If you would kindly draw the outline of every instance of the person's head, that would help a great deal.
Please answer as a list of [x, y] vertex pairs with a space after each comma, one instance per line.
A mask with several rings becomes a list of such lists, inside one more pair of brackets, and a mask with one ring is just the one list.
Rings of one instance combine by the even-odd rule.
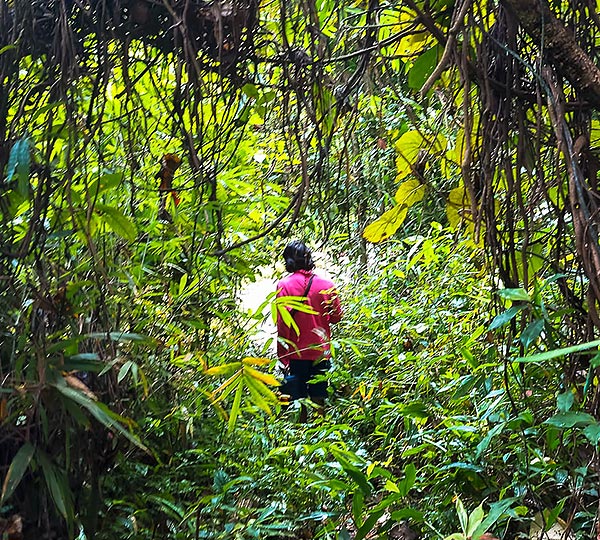
[[299, 240], [294, 240], [287, 244], [287, 245], [283, 252], [283, 257], [285, 261], [286, 270], [291, 273], [301, 270], [311, 270], [315, 268], [310, 249], [305, 244], [305, 243]]

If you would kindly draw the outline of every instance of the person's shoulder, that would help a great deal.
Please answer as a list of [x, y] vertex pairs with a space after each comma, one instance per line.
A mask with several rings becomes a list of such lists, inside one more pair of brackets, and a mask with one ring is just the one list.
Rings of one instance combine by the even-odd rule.
[[315, 279], [318, 283], [320, 288], [323, 289], [328, 289], [335, 288], [335, 285], [333, 281], [327, 277], [325, 277], [321, 275], [315, 274]]

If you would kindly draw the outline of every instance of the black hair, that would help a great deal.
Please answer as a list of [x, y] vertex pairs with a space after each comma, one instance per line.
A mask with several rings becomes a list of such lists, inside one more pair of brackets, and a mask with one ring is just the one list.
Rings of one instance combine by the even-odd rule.
[[312, 258], [311, 250], [305, 245], [305, 243], [299, 240], [294, 240], [287, 244], [287, 245], [283, 252], [283, 257], [285, 261], [286, 270], [291, 273], [301, 270], [311, 270], [315, 268], [315, 264]]

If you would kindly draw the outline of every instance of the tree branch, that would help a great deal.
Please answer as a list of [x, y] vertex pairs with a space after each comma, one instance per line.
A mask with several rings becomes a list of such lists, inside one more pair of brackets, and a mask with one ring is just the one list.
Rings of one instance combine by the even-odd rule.
[[548, 56], [559, 73], [570, 82], [580, 95], [596, 107], [600, 107], [600, 70], [578, 44], [573, 35], [551, 11], [549, 6], [545, 0], [500, 0], [505, 7], [511, 11], [528, 34], [543, 50]]

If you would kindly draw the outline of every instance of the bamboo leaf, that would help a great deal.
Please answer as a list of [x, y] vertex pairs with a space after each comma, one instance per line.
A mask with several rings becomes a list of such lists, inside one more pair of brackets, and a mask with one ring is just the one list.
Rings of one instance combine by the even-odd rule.
[[132, 433], [120, 424], [124, 419], [109, 409], [103, 403], [95, 402], [80, 392], [61, 383], [55, 383], [53, 386], [62, 394], [69, 399], [75, 402], [86, 409], [89, 413], [107, 428], [117, 431], [131, 442], [143, 450], [149, 453], [148, 448]]
[[72, 494], [68, 486], [64, 472], [59, 469], [52, 463], [45, 453], [38, 449], [36, 452], [36, 460], [39, 464], [44, 476], [50, 494], [57, 509], [64, 518], [69, 520], [73, 514], [72, 503]]
[[271, 359], [267, 358], [250, 357], [246, 357], [242, 359], [242, 363], [247, 365], [249, 364], [259, 366], [263, 366], [267, 365], [271, 363]]
[[280, 382], [272, 375], [265, 373], [245, 365], [244, 372], [250, 376], [255, 378], [264, 383], [271, 386], [279, 386]]
[[595, 340], [586, 343], [545, 352], [518, 358], [514, 362], [536, 362], [543, 361], [591, 349], [600, 346], [600, 340]]
[[9, 499], [18, 485], [21, 481], [26, 471], [33, 456], [35, 449], [31, 443], [27, 442], [23, 444], [14, 457], [10, 465], [3, 483], [2, 492], [0, 495], [0, 508], [5, 501]]
[[507, 310], [494, 317], [489, 327], [489, 330], [493, 330], [501, 327], [505, 325], [513, 319], [518, 313], [524, 309], [524, 306], [519, 305], [517, 306], [513, 306]]
[[242, 385], [243, 378], [240, 377], [237, 387], [232, 407], [229, 418], [228, 426], [228, 430], [231, 432], [233, 429], [240, 411], [241, 399], [243, 391], [243, 383]]
[[96, 213], [99, 213], [104, 222], [112, 229], [112, 231], [130, 242], [136, 241], [137, 234], [137, 230], [133, 222], [120, 210], [114, 207], [102, 204], [96, 204], [95, 209]]
[[242, 364], [241, 362], [231, 362], [233, 363], [224, 364], [219, 366], [215, 366], [208, 369], [203, 372], [207, 375], [214, 376], [224, 375], [228, 375], [241, 368]]

